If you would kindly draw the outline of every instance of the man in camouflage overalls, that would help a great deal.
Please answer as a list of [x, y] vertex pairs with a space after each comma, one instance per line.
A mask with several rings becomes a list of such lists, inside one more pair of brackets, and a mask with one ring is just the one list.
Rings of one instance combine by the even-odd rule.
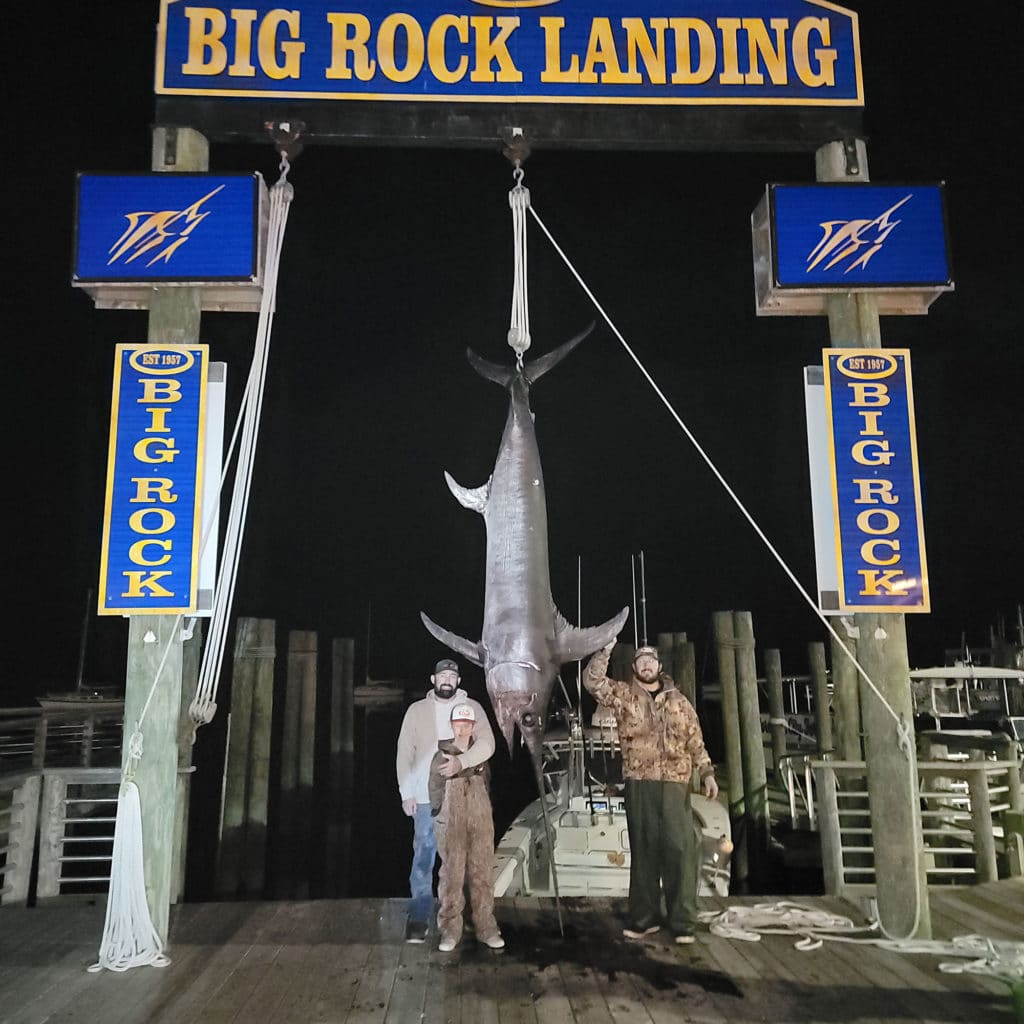
[[693, 943], [697, 912], [698, 846], [690, 796], [692, 774], [698, 771], [706, 797], [716, 799], [718, 788], [695, 709], [663, 671], [657, 649], [646, 646], [636, 649], [631, 680], [618, 682], [607, 677], [607, 668], [614, 641], [591, 658], [583, 682], [600, 705], [610, 708], [615, 715], [621, 749], [630, 853], [629, 919], [623, 933], [629, 939], [640, 939], [659, 930], [662, 888], [666, 905], [666, 923], [677, 944]]

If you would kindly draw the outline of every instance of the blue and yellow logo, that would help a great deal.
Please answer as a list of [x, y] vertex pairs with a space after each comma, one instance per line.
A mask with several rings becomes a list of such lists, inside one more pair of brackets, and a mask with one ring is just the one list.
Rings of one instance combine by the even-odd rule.
[[96, 281], [254, 281], [258, 278], [259, 176], [253, 175], [155, 174], [78, 176], [74, 279], [76, 283]]

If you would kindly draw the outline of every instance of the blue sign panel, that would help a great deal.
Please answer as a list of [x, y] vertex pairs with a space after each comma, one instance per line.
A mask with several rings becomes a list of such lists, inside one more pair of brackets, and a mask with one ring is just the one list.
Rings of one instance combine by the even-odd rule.
[[156, 173], [131, 175], [79, 174], [77, 193], [77, 223], [73, 277], [76, 283], [95, 281], [145, 282], [190, 281], [253, 281], [258, 275], [259, 175], [174, 174]]
[[824, 377], [832, 472], [832, 486], [838, 556], [840, 611], [928, 612], [930, 605], [918, 468], [909, 351], [894, 349], [824, 349]]
[[106, 496], [99, 585], [99, 614], [188, 613], [195, 609], [199, 569], [202, 481], [208, 349], [206, 345], [176, 345], [120, 344], [116, 348]]
[[951, 286], [943, 185], [820, 184], [804, 186], [770, 185], [775, 284], [779, 287], [837, 289]]
[[857, 14], [824, 0], [640, 0], [406, 0], [397, 4], [371, 0], [350, 4], [297, 0], [284, 7], [262, 2], [189, 4], [162, 0], [157, 43], [156, 94], [354, 100], [667, 104], [775, 104], [863, 106]]

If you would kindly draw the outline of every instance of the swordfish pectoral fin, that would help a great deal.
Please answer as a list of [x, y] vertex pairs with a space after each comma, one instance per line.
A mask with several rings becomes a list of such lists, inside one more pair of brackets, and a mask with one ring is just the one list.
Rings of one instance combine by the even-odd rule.
[[555, 608], [555, 640], [556, 656], [561, 663], [579, 660], [604, 647], [619, 635], [629, 615], [628, 605], [615, 616], [599, 626], [584, 628], [573, 627]]
[[490, 481], [476, 488], [466, 488], [457, 483], [451, 475], [445, 472], [445, 480], [451, 492], [463, 507], [483, 514], [486, 510], [490, 489]]
[[483, 666], [483, 655], [480, 644], [470, 641], [439, 626], [430, 619], [425, 613], [421, 612], [421, 620], [429, 632], [437, 639], [456, 653], [461, 655], [474, 665]]

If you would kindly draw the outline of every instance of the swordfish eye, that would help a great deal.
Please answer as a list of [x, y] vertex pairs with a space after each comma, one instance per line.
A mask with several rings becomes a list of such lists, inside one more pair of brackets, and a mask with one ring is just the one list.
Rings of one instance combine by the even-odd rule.
[[527, 712], [521, 716], [521, 726], [525, 728], [534, 728], [537, 724], [537, 716], [531, 712]]

